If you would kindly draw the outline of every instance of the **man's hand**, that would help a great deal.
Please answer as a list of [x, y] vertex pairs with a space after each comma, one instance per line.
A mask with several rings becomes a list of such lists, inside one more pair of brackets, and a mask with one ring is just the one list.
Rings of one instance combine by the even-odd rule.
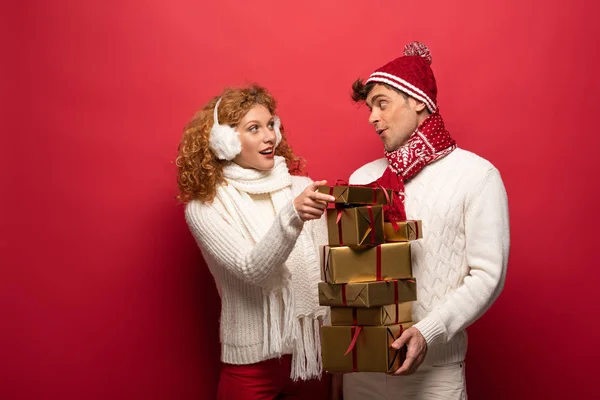
[[327, 181], [317, 181], [308, 186], [303, 192], [294, 199], [293, 204], [301, 220], [306, 221], [314, 219], [319, 219], [322, 215], [327, 207], [327, 202], [331, 202], [335, 201], [335, 197], [322, 193], [316, 191], [319, 186], [326, 185]]
[[398, 349], [405, 345], [407, 346], [407, 354], [404, 362], [399, 369], [394, 372], [393, 375], [409, 375], [415, 373], [424, 360], [426, 354], [428, 349], [426, 342], [420, 331], [417, 328], [411, 327], [402, 333], [402, 334], [392, 345], [393, 348]]

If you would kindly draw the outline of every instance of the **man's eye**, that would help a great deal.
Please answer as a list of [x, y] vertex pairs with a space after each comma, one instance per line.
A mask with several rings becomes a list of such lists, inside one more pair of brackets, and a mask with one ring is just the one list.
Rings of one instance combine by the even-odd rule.
[[381, 101], [380, 103], [379, 101], [379, 106], [381, 109], [385, 109], [385, 108], [387, 105], [388, 104], [387, 101]]

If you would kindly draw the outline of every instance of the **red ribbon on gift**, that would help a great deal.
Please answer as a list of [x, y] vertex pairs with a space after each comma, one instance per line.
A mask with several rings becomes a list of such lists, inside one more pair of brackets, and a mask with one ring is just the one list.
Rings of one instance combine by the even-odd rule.
[[415, 239], [418, 239], [419, 237], [419, 225], [417, 221], [414, 221], [415, 231]]
[[[398, 304], [398, 297], [399, 299], [398, 290], [398, 280], [394, 279], [390, 280], [385, 280], [385, 282], [394, 284], [394, 304]], [[398, 310], [396, 310], [396, 313], [398, 313]]]
[[[368, 211], [369, 217], [369, 221], [371, 241], [372, 245], [376, 243], [376, 238], [375, 223], [373, 211], [371, 206], [366, 206]], [[343, 241], [342, 226], [341, 222], [343, 211], [344, 213], [344, 208], [337, 208], [337, 212], [336, 223], [338, 232], [339, 244], [340, 246], [344, 246]]]
[[395, 314], [395, 323], [398, 323], [399, 316], [398, 303], [399, 296], [398, 285], [398, 280], [394, 279], [392, 280], [385, 280], [385, 282], [392, 283], [394, 284], [394, 304], [396, 305]]
[[338, 208], [337, 211], [336, 226], [337, 224], [339, 241], [340, 246], [343, 246], [343, 239], [342, 232], [341, 219], [343, 211], [343, 209], [342, 208]]
[[353, 325], [358, 325], [357, 322], [357, 308], [352, 308], [352, 315], [353, 321]]
[[[364, 185], [365, 186], [380, 188], [383, 192], [385, 197], [386, 197], [387, 204], [389, 205], [393, 202], [392, 201], [389, 196], [385, 187], [384, 187], [377, 181], [370, 184]], [[392, 196], [394, 192], [392, 190]], [[376, 191], [373, 192], [376, 193]], [[376, 199], [376, 197], [373, 198]]]
[[344, 355], [345, 357], [348, 353], [352, 352], [352, 354], [353, 372], [357, 372], [357, 361], [356, 342], [360, 333], [363, 327], [359, 326], [352, 326], [351, 329], [351, 342], [347, 350]]
[[[401, 359], [402, 363], [402, 364], [399, 365], [403, 365], [404, 362], [406, 358], [407, 351], [407, 347], [405, 344], [404, 346], [397, 350], [397, 356]], [[401, 324], [399, 324], [399, 337], [402, 335], [403, 331], [403, 325]]]

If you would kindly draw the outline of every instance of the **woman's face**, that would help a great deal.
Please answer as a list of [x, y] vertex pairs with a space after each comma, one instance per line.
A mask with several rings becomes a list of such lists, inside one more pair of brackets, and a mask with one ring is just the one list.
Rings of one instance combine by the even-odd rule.
[[240, 154], [232, 161], [244, 168], [251, 168], [266, 171], [272, 169], [274, 165], [274, 160], [276, 137], [274, 129], [274, 117], [265, 106], [258, 104], [251, 108], [248, 112], [241, 120], [235, 129], [239, 134], [239, 138], [242, 145], [242, 150]]

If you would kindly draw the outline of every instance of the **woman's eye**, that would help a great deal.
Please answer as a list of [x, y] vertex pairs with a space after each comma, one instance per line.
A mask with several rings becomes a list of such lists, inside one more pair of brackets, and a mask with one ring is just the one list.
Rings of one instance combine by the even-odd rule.
[[271, 129], [271, 131], [274, 127], [274, 123], [273, 121], [268, 124], [269, 129]]
[[249, 129], [249, 131], [254, 133], [258, 131], [258, 125], [252, 125]]

